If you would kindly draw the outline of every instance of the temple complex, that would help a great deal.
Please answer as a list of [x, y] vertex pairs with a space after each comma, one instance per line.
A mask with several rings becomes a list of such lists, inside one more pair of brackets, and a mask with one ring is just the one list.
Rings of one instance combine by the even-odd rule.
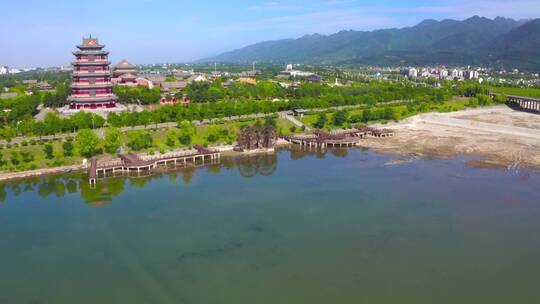
[[83, 38], [83, 43], [77, 46], [78, 50], [73, 53], [75, 60], [72, 64], [73, 68], [72, 83], [71, 87], [72, 91], [70, 96], [68, 97], [69, 109], [75, 110], [84, 109], [107, 109], [116, 107], [117, 97], [113, 94], [112, 89], [110, 63], [108, 59], [109, 52], [104, 50], [104, 45], [99, 44], [98, 38]]

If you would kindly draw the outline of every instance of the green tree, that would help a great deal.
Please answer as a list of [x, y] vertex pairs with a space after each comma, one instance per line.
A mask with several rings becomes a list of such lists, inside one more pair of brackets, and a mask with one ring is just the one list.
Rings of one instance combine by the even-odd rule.
[[273, 126], [275, 129], [277, 126], [277, 122], [276, 117], [272, 116], [268, 116], [266, 117], [265, 118], [265, 125]]
[[99, 153], [101, 148], [101, 141], [94, 131], [88, 129], [84, 129], [79, 131], [76, 138], [76, 142], [77, 148], [80, 154], [85, 157], [91, 157]]
[[336, 126], [342, 126], [347, 122], [348, 118], [348, 111], [346, 110], [340, 110], [333, 115], [333, 124]]
[[320, 128], [318, 129], [323, 129], [327, 122], [327, 117], [326, 113], [319, 113], [317, 119], [317, 120], [314, 125], [315, 128]]
[[186, 145], [190, 145], [192, 142], [193, 137], [196, 135], [196, 128], [191, 122], [187, 121], [181, 121], [179, 124], [180, 133], [179, 136], [179, 140], [181, 144]]
[[165, 142], [168, 147], [173, 148], [176, 146], [177, 140], [178, 135], [175, 129], [169, 129], [166, 135], [166, 137]]
[[61, 131], [62, 123], [63, 125], [62, 120], [58, 115], [58, 114], [54, 112], [50, 112], [45, 115], [44, 120], [45, 134], [55, 134]]
[[64, 156], [69, 157], [73, 156], [74, 145], [73, 144], [73, 139], [72, 137], [68, 137], [63, 143], [62, 147], [63, 147]]
[[4, 159], [4, 155], [1, 151], [0, 153], [0, 167], [3, 167], [6, 163], [6, 161]]
[[10, 160], [13, 165], [16, 166], [20, 163], [19, 156], [18, 152], [16, 151], [10, 151]]
[[112, 154], [116, 153], [122, 144], [122, 133], [120, 129], [118, 128], [113, 127], [109, 127], [105, 132], [104, 141], [104, 150], [108, 153]]
[[128, 139], [128, 143], [127, 144], [130, 149], [137, 151], [144, 149], [149, 148], [153, 145], [153, 140], [150, 134], [146, 131], [140, 130], [135, 130], [137, 131], [132, 131], [127, 134]]
[[29, 151], [21, 151], [20, 154], [23, 162], [28, 164], [29, 163], [34, 161], [34, 154]]
[[52, 144], [50, 143], [46, 143], [44, 147], [44, 151], [47, 159], [53, 159], [54, 157], [54, 149]]

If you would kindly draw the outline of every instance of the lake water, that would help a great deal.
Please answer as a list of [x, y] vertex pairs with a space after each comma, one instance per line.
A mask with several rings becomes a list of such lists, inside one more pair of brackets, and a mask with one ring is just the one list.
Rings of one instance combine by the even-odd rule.
[[236, 160], [224, 159], [221, 164], [140, 179], [117, 179], [99, 183], [97, 189], [90, 189], [83, 173], [10, 183], [0, 186], [0, 303], [92, 303], [235, 303], [430, 303], [540, 303], [540, 175], [538, 171], [468, 168], [465, 159], [441, 160], [421, 160], [396, 166], [385, 166], [392, 156], [354, 149], [322, 153], [283, 150], [272, 156], [260, 156]]

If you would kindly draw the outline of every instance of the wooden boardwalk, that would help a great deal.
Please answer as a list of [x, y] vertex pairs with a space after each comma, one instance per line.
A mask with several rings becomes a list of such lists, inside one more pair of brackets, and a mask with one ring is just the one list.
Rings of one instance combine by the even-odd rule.
[[295, 135], [282, 137], [286, 140], [291, 143], [303, 146], [326, 148], [329, 147], [337, 148], [348, 147], [352, 147], [357, 145], [361, 139], [369, 136], [376, 137], [389, 137], [394, 136], [394, 132], [386, 129], [376, 129], [368, 127], [355, 127], [357, 128], [337, 130], [327, 132], [319, 131], [312, 135]]
[[108, 177], [108, 174], [115, 176], [117, 172], [122, 174], [135, 172], [139, 174], [142, 172], [149, 173], [160, 166], [167, 166], [171, 164], [177, 165], [180, 164], [184, 166], [191, 164], [195, 165], [199, 161], [203, 162], [207, 160], [215, 161], [220, 159], [222, 153], [217, 150], [206, 148], [199, 145], [195, 145], [193, 150], [183, 151], [154, 156], [142, 156], [130, 153], [121, 155], [119, 161], [114, 161], [98, 164], [96, 158], [93, 159], [89, 168], [89, 181], [90, 185], [95, 186], [98, 179]]

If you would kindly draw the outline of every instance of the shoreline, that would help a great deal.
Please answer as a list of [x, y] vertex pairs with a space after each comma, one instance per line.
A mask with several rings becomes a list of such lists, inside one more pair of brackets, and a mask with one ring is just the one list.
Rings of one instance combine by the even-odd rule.
[[20, 179], [40, 177], [47, 176], [51, 176], [74, 172], [78, 172], [88, 170], [82, 165], [75, 165], [71, 166], [66, 166], [50, 168], [46, 168], [26, 171], [14, 172], [4, 173], [0, 173], [0, 183], [7, 182]]
[[[369, 149], [377, 153], [394, 155], [397, 157], [387, 164], [393, 166], [408, 163], [413, 159], [424, 158], [447, 159], [463, 156], [478, 158], [467, 162], [471, 166], [479, 168], [521, 168], [540, 169], [540, 115], [514, 111], [505, 106], [494, 106], [489, 108], [471, 109], [447, 113], [427, 113], [416, 115], [402, 121], [372, 126], [393, 129], [397, 136], [382, 139], [378, 138], [368, 138], [359, 140], [357, 147]], [[60, 167], [39, 169], [28, 171], [0, 173], [0, 182], [87, 170], [83, 165], [73, 165]], [[233, 151], [231, 147], [222, 146], [220, 150], [223, 157], [239, 157], [275, 153], [275, 151], [262, 151], [240, 152]], [[276, 148], [290, 147], [291, 143], [278, 141]]]

